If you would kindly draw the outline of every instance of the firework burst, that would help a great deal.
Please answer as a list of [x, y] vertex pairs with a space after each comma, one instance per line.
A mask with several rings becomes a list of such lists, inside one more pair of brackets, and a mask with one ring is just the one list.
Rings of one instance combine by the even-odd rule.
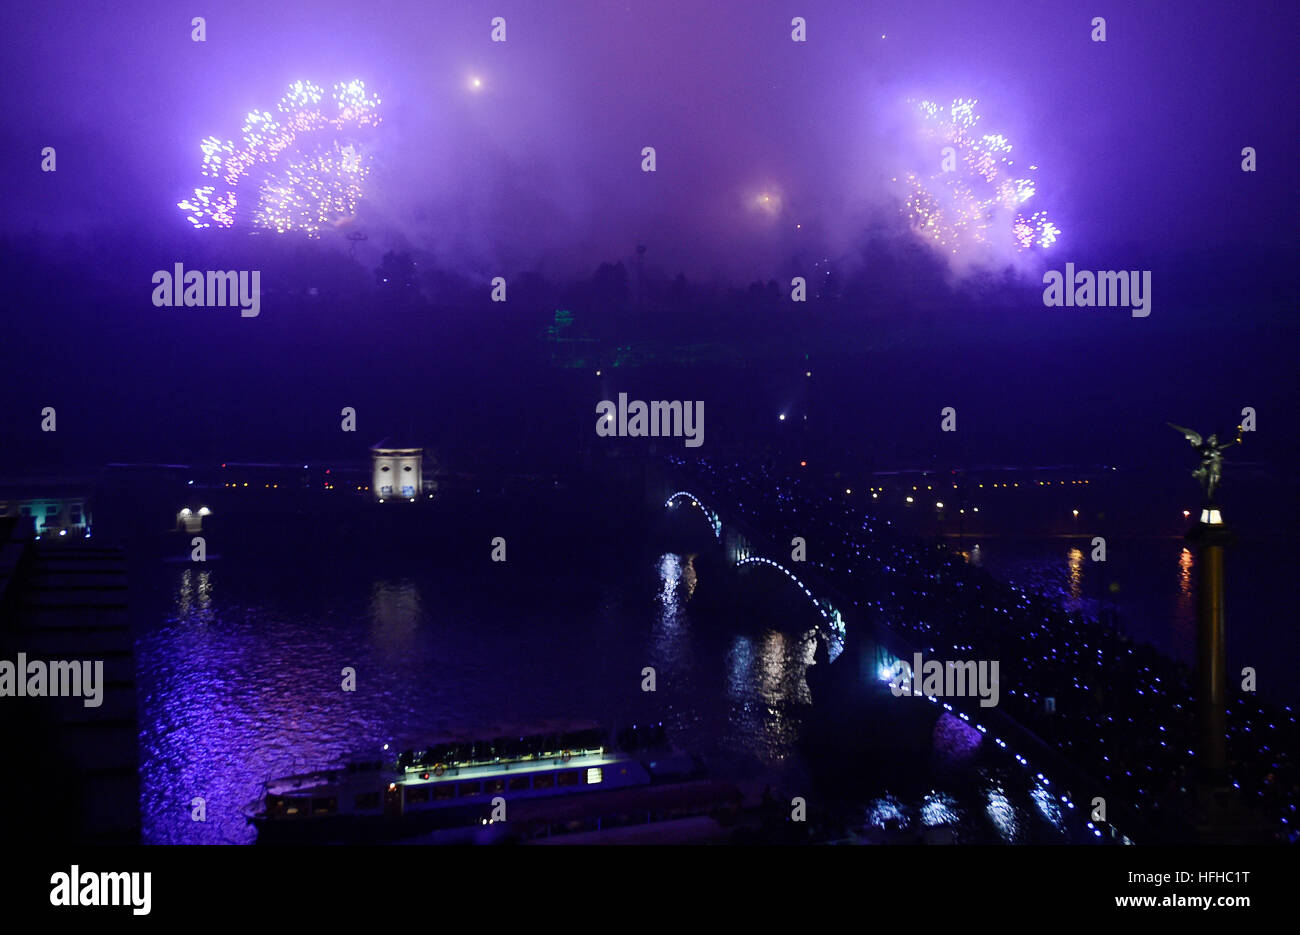
[[336, 83], [328, 103], [324, 88], [302, 81], [291, 84], [274, 111], [249, 111], [241, 128], [241, 143], [209, 137], [200, 143], [202, 176], [211, 181], [194, 189], [193, 195], [177, 204], [195, 228], [232, 228], [241, 216], [241, 198], [254, 206], [242, 215], [255, 227], [283, 232], [297, 230], [316, 237], [323, 226], [335, 224], [354, 215], [371, 162], [356, 134], [380, 124], [379, 97], [367, 93], [362, 81]]
[[905, 212], [914, 230], [953, 255], [983, 248], [998, 250], [1009, 247], [1018, 252], [1049, 248], [1061, 232], [1048, 218], [1045, 211], [1025, 212], [1022, 207], [1038, 190], [1033, 178], [1016, 169], [1011, 156], [1013, 145], [1001, 134], [981, 134], [976, 128], [980, 119], [974, 99], [957, 99], [945, 110], [932, 101], [922, 101], [916, 106], [923, 144], [944, 153], [940, 171], [927, 177], [914, 171], [904, 174], [907, 189]]

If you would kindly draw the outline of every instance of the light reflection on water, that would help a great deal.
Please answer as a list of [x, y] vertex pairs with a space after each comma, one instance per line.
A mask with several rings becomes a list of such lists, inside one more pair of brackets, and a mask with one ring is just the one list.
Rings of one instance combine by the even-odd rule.
[[956, 799], [947, 793], [937, 792], [931, 792], [925, 796], [921, 809], [921, 822], [927, 827], [934, 827], [960, 823], [961, 819]]
[[1175, 620], [1178, 651], [1187, 656], [1194, 652], [1196, 633], [1196, 608], [1194, 598], [1194, 557], [1191, 550], [1185, 547], [1180, 552], [1178, 563], [1178, 590], [1177, 594]]
[[197, 614], [201, 616], [207, 615], [210, 611], [212, 595], [211, 576], [207, 569], [197, 571], [187, 567], [182, 573], [180, 583], [177, 588], [175, 602], [177, 615], [184, 617]]
[[1066, 609], [1075, 610], [1081, 606], [1082, 598], [1082, 578], [1083, 552], [1077, 548], [1071, 548], [1068, 553], [1069, 579], [1069, 599]]
[[419, 587], [412, 581], [393, 582], [378, 581], [373, 584], [368, 611], [368, 616], [375, 646], [391, 657], [399, 657], [413, 649], [418, 637], [419, 621], [423, 615]]
[[911, 823], [907, 807], [899, 802], [893, 795], [888, 794], [871, 802], [868, 807], [867, 816], [867, 821], [870, 827], [880, 830], [897, 831], [907, 831]]
[[[811, 634], [796, 636], [730, 619], [712, 619], [689, 606], [698, 581], [693, 556], [668, 554], [628, 571], [625, 580], [594, 580], [579, 567], [568, 581], [541, 580], [510, 589], [414, 566], [393, 568], [356, 563], [275, 569], [227, 558], [202, 570], [160, 564], [148, 615], [159, 622], [138, 638], [143, 839], [157, 843], [251, 842], [255, 835], [243, 816], [268, 778], [328, 765], [356, 755], [377, 756], [383, 742], [465, 735], [486, 736], [555, 718], [619, 723], [663, 719], [681, 745], [696, 752], [741, 754], [776, 767], [793, 756], [801, 719], [791, 711], [809, 702], [804, 670], [812, 656]], [[655, 667], [658, 691], [642, 692], [642, 670]], [[195, 798], [203, 798], [207, 821], [190, 820]], [[344, 690], [345, 671], [355, 671], [355, 691]]]
[[1044, 786], [1036, 785], [1031, 791], [1032, 798], [1045, 818], [1056, 828], [1064, 829], [1064, 821], [1061, 809], [1052, 793]]
[[758, 755], [764, 762], [775, 763], [792, 755], [803, 723], [799, 708], [812, 702], [805, 675], [816, 647], [816, 633], [811, 629], [797, 636], [769, 629], [757, 637], [741, 634], [734, 636], [727, 658], [726, 692], [732, 703], [726, 742], [731, 749]]
[[685, 609], [694, 592], [693, 556], [684, 557], [668, 552], [659, 558], [658, 565], [660, 587], [657, 599], [659, 606], [650, 638], [647, 666], [653, 669], [658, 694], [660, 679], [668, 679], [670, 672], [674, 677], [670, 684], [663, 686], [664, 709], [661, 718], [675, 733], [699, 726], [689, 705], [678, 703], [677, 685], [679, 680], [693, 685], [696, 678], [696, 668], [690, 618]]
[[1017, 843], [1020, 837], [1022, 825], [1020, 810], [1013, 805], [1000, 784], [995, 783], [988, 789], [986, 813], [989, 819], [998, 831], [1006, 843]]
[[[1196, 554], [1181, 538], [1108, 538], [1106, 563], [1093, 562], [1091, 540], [1005, 537], [980, 541], [980, 563], [996, 577], [1032, 592], [1041, 592], [1067, 607], [1077, 600], [1077, 609], [1093, 618], [1101, 607], [1116, 612], [1119, 629], [1138, 643], [1148, 643], [1166, 655], [1189, 666], [1194, 663], [1196, 639]], [[1300, 631], [1276, 624], [1293, 610], [1294, 555], [1289, 547], [1269, 539], [1243, 535], [1227, 553], [1226, 599], [1229, 669], [1263, 665], [1274, 674], [1260, 694], [1277, 704], [1300, 704], [1300, 683], [1289, 676], [1300, 666]]]
[[999, 539], [982, 542], [981, 563], [995, 575], [1030, 592], [1049, 596], [1066, 610], [1097, 618], [1103, 609], [1116, 609], [1121, 628], [1140, 641], [1148, 642], [1184, 661], [1190, 660], [1195, 647], [1194, 554], [1178, 540], [1108, 540], [1106, 563], [1092, 561], [1090, 540], [1074, 544], [1060, 540]]
[[[692, 605], [698, 581], [694, 555], [663, 554], [629, 569], [624, 579], [583, 573], [506, 588], [417, 566], [309, 565], [291, 571], [227, 559], [201, 570], [160, 564], [152, 613], [159, 623], [138, 638], [143, 836], [150, 843], [250, 843], [255, 835], [243, 816], [267, 779], [335, 763], [354, 755], [378, 756], [381, 743], [462, 735], [490, 736], [546, 719], [583, 719], [618, 724], [651, 718], [665, 721], [677, 743], [718, 763], [733, 758], [762, 765], [765, 779], [805, 775], [798, 743], [813, 700], [805, 677], [816, 648], [816, 632], [743, 620]], [[980, 761], [981, 737], [964, 723], [945, 714], [931, 739], [941, 771], [964, 771], [961, 788], [941, 789], [914, 806], [895, 803], [903, 822], [919, 806], [924, 823], [957, 823], [982, 810], [974, 801], [993, 780], [970, 777]], [[646, 666], [655, 668], [657, 691], [640, 690]], [[191, 820], [197, 797], [204, 799], [206, 821]], [[344, 690], [346, 671], [355, 672], [355, 691]], [[864, 803], [885, 790], [862, 789]]]

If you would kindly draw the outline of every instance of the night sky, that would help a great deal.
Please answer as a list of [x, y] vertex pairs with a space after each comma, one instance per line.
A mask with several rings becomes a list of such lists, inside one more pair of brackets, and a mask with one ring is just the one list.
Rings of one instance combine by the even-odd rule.
[[[604, 394], [597, 386], [511, 405], [547, 317], [570, 298], [563, 290], [646, 245], [647, 281], [736, 289], [833, 267], [847, 297], [817, 317], [820, 346], [838, 348], [829, 370], [854, 376], [833, 408], [898, 445], [899, 457], [924, 457], [936, 409], [961, 392], [987, 425], [1029, 424], [1042, 445], [992, 433], [964, 457], [1106, 457], [1104, 438], [1123, 439], [1112, 455], [1138, 458], [1163, 420], [1232, 423], [1243, 404], [1269, 408], [1273, 457], [1287, 453], [1297, 427], [1293, 376], [1296, 128], [1293, 13], [1213, 4], [895, 3], [502, 2], [491, 3], [212, 3], [191, 12], [163, 2], [89, 8], [77, 2], [4, 9], [0, 29], [12, 92], [0, 150], [7, 191], [3, 238], [11, 336], [2, 350], [6, 468], [36, 451], [53, 461], [214, 456], [245, 447], [270, 455], [289, 424], [305, 427], [304, 447], [329, 448], [339, 406], [373, 404], [375, 438], [411, 423], [430, 434], [553, 420], [566, 428]], [[237, 139], [246, 112], [272, 109], [290, 83], [357, 80], [382, 98], [382, 124], [365, 135], [372, 171], [355, 218], [320, 237], [192, 229], [177, 204], [200, 184], [200, 139]], [[1003, 134], [1036, 170], [1032, 210], [1046, 210], [1062, 233], [1050, 248], [1017, 255], [1000, 247], [957, 259], [913, 238], [901, 219], [899, 174], [918, 167], [914, 101], [977, 98], [982, 131]], [[735, 343], [743, 368], [641, 376], [647, 393], [715, 399], [718, 441], [750, 439], [793, 394], [803, 309], [751, 316], [713, 340]], [[153, 309], [150, 272], [187, 259], [200, 268], [263, 267], [263, 315], [247, 321], [228, 310]], [[1153, 316], [1139, 322], [1122, 309], [1044, 309], [1038, 276], [1069, 261], [1085, 268], [1154, 270]], [[404, 251], [458, 287], [422, 280], [422, 307], [401, 310], [374, 293], [374, 270], [386, 250]], [[486, 303], [489, 279], [536, 272], [555, 289], [504, 310]], [[463, 423], [429, 413], [492, 398], [493, 417]], [[69, 434], [41, 440], [36, 412], [56, 404]], [[364, 344], [379, 322], [415, 328], [415, 339]], [[710, 301], [699, 299], [677, 317], [707, 329]], [[620, 310], [587, 308], [618, 342]], [[682, 345], [697, 337], [676, 321], [653, 337]], [[789, 336], [790, 359], [763, 351], [772, 332]], [[191, 42], [190, 15], [206, 16], [206, 42]], [[492, 16], [506, 17], [507, 42], [490, 42]], [[790, 19], [807, 19], [808, 42], [791, 42]], [[1092, 17], [1106, 16], [1107, 42], [1090, 41]], [[641, 172], [641, 147], [656, 147], [657, 172]], [[367, 241], [349, 258], [344, 232], [364, 231]], [[44, 146], [57, 148], [57, 172], [40, 171]], [[1242, 147], [1257, 149], [1258, 171], [1242, 172]], [[311, 287], [318, 305], [293, 298]]]

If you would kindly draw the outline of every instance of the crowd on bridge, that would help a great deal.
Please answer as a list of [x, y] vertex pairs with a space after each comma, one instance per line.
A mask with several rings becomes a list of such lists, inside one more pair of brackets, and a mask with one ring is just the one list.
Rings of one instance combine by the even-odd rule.
[[[777, 541], [806, 540], [808, 564], [853, 601], [856, 620], [878, 626], [929, 658], [999, 660], [1004, 711], [1102, 783], [1107, 800], [1123, 802], [1157, 838], [1175, 835], [1192, 812], [1196, 750], [1193, 686], [1188, 669], [1146, 645], [1130, 641], [1115, 617], [1099, 620], [1062, 606], [1058, 595], [1031, 592], [998, 579], [943, 543], [908, 539], [831, 482], [785, 474], [774, 468], [675, 458], [676, 464], [723, 513], [733, 512]], [[1298, 841], [1297, 804], [1300, 800], [1300, 731], [1293, 708], [1271, 705], [1229, 686], [1228, 744], [1230, 780], [1247, 803], [1259, 811], [1278, 840]]]

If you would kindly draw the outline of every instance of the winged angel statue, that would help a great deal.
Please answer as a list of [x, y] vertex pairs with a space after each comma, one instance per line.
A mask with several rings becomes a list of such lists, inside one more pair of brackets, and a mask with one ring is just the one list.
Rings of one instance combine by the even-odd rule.
[[1237, 436], [1231, 441], [1220, 443], [1216, 435], [1212, 433], [1206, 441], [1196, 431], [1171, 423], [1166, 423], [1177, 431], [1184, 435], [1200, 456], [1200, 466], [1191, 474], [1205, 489], [1207, 504], [1212, 504], [1215, 491], [1221, 480], [1222, 466], [1222, 452], [1235, 445], [1241, 443], [1242, 426], [1237, 426]]

